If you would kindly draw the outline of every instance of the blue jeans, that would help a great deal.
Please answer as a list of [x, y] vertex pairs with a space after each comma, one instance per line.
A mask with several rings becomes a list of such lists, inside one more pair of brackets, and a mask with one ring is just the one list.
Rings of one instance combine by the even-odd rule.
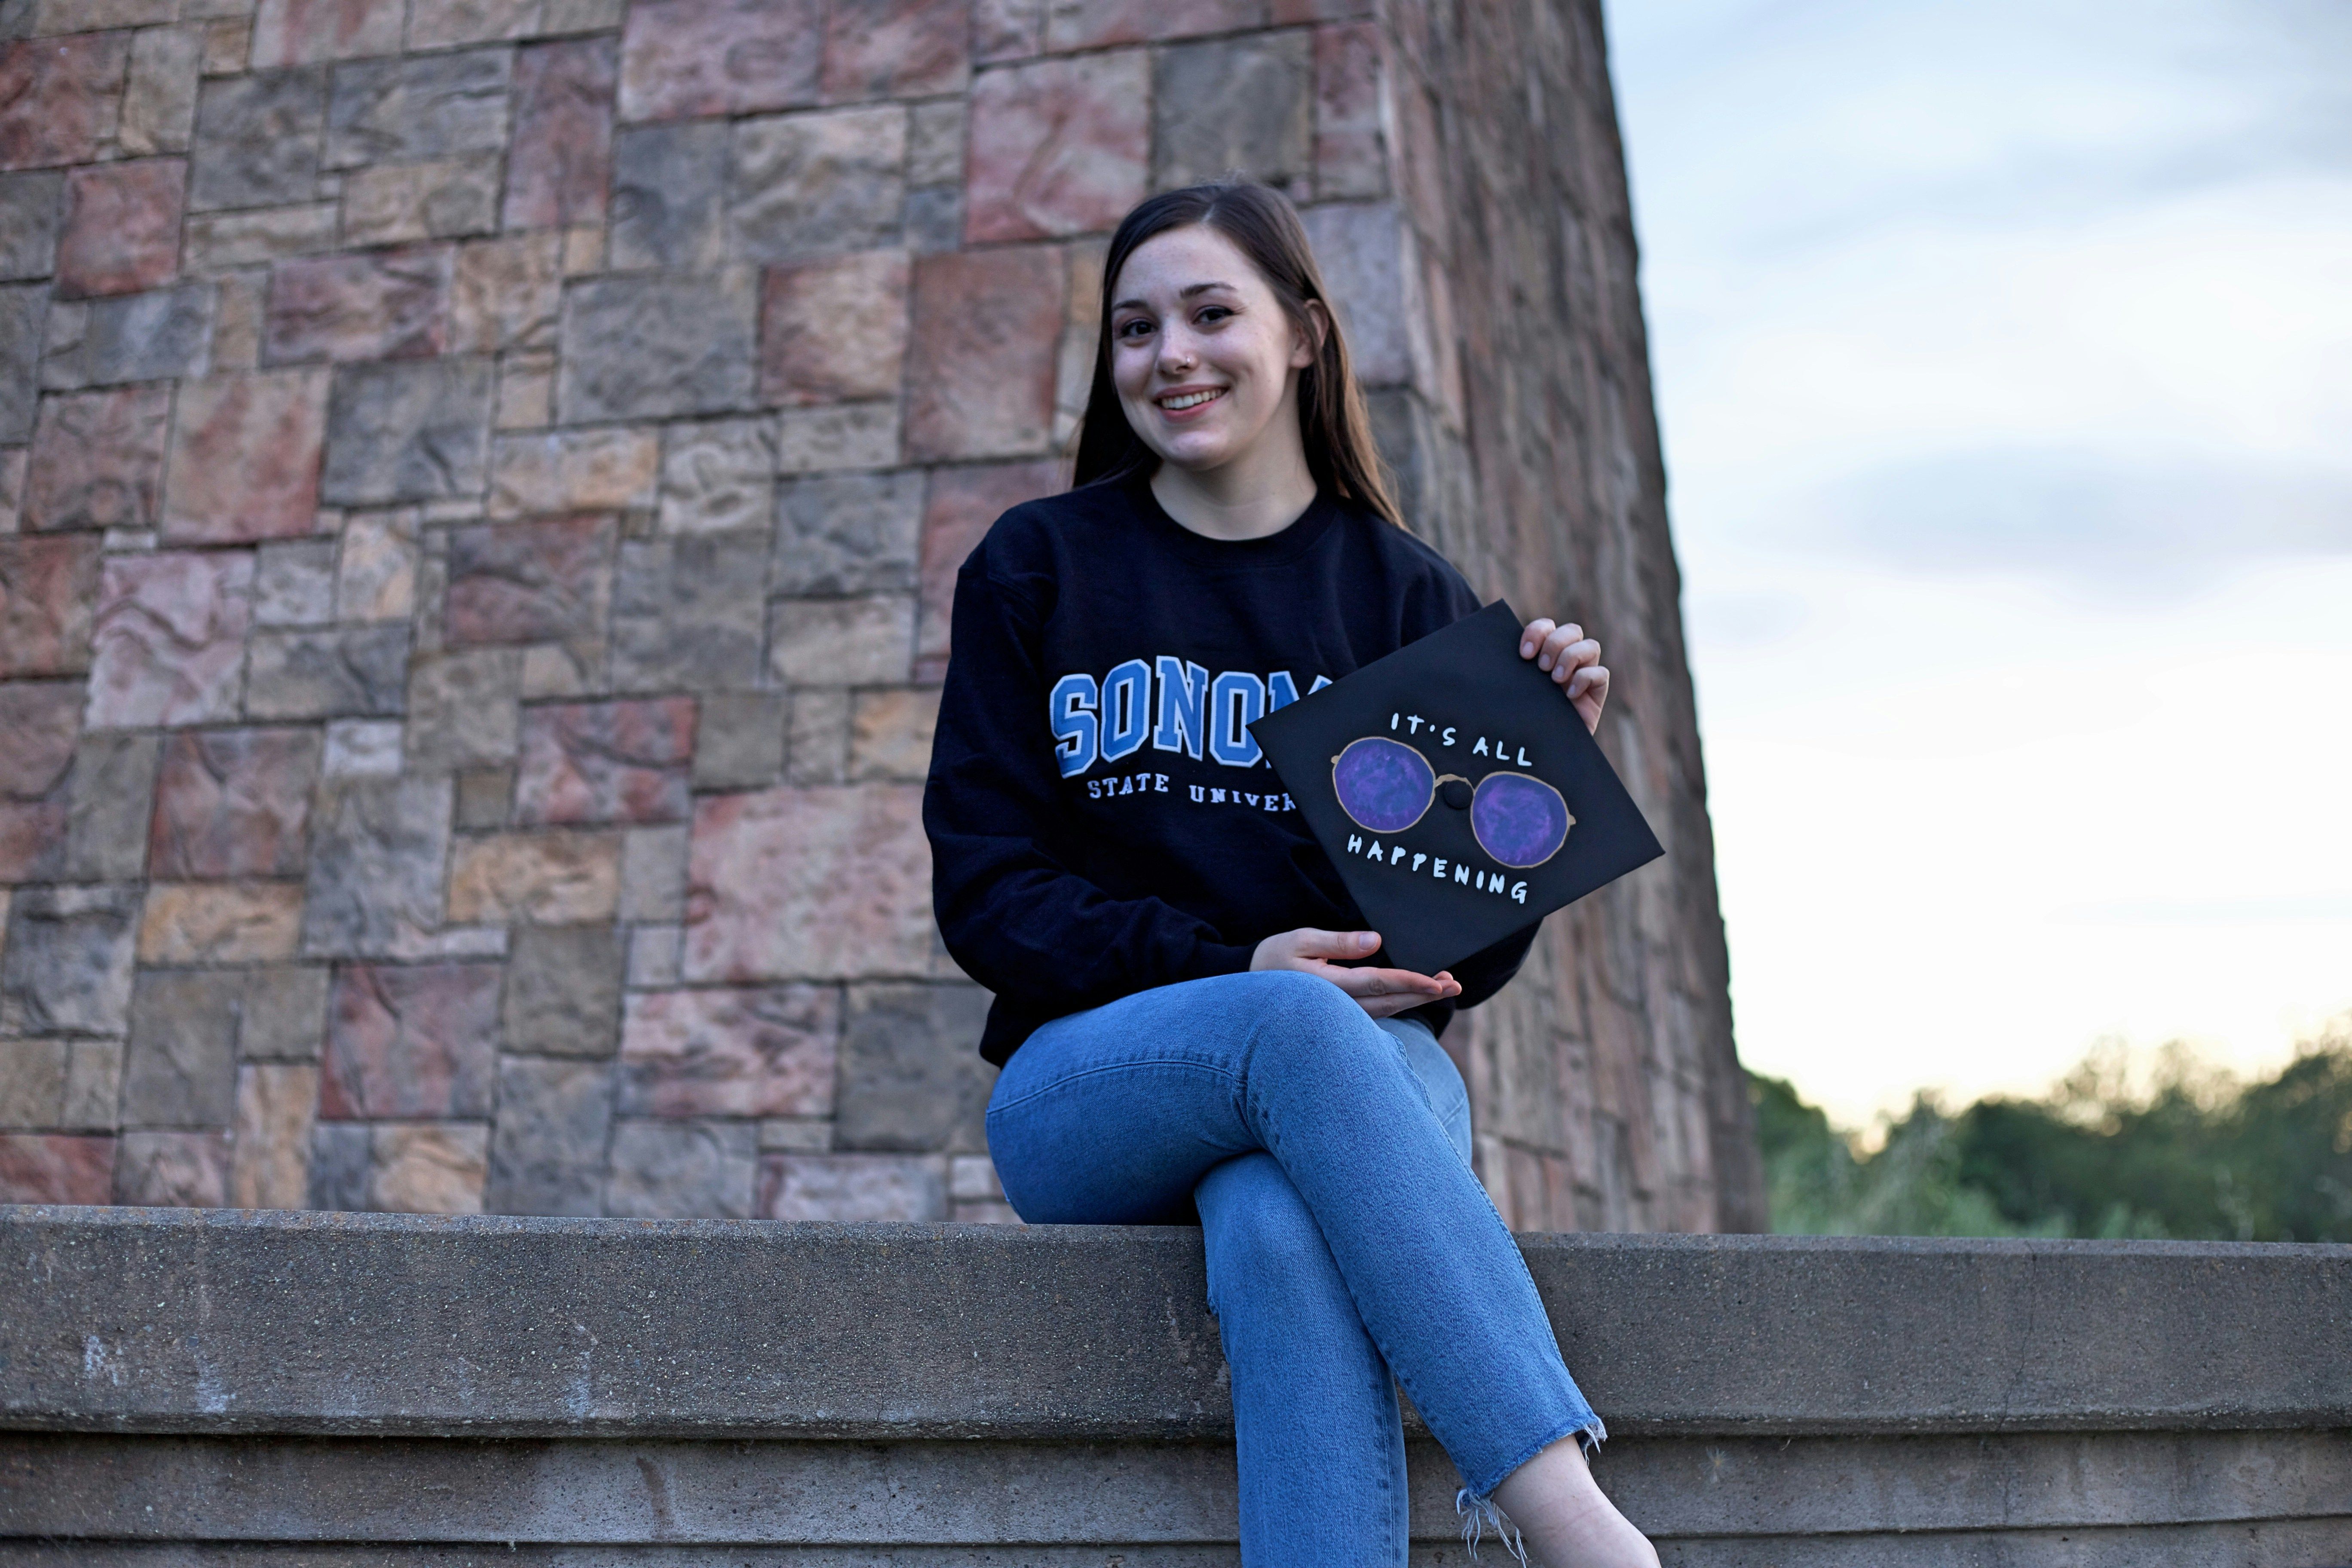
[[1406, 1471], [1396, 1384], [1402, 1384], [1479, 1502], [1524, 1461], [1570, 1433], [1598, 1442], [1605, 1431], [1570, 1375], [1517, 1247], [1469, 1168], [1467, 1104], [1458, 1075], [1425, 1027], [1408, 1022], [1376, 1023], [1328, 981], [1296, 971], [1229, 975], [1156, 989], [1045, 1025], [1019, 1047], [995, 1085], [987, 1116], [989, 1143], [1009, 1202], [1030, 1223], [1162, 1224], [1182, 1220], [1196, 1202], [1206, 1245], [1209, 1291], [1233, 1379], [1244, 1563], [1403, 1564], [1408, 1542]]

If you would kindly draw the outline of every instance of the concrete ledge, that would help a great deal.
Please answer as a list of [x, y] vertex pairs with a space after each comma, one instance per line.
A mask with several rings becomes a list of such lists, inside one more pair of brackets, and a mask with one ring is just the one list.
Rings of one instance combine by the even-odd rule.
[[[16, 1207], [0, 1214], [0, 1568], [1235, 1568], [1230, 1408], [1196, 1231], [477, 1218]], [[1641, 1237], [1522, 1237], [1522, 1246], [1572, 1363], [1614, 1431], [1599, 1474], [1674, 1567], [2169, 1568], [2190, 1563], [2321, 1568], [2352, 1565], [2352, 1247]], [[1459, 1568], [1452, 1465], [1418, 1431], [1409, 1438], [1416, 1568]]]
[[[17, 1206], [0, 1209], [0, 1275], [26, 1286], [0, 1321], [0, 1426], [24, 1429], [221, 1434], [1213, 1439], [1230, 1436], [1230, 1410], [1196, 1230], [627, 1221]], [[1572, 1368], [1618, 1435], [1743, 1436], [2352, 1426], [2352, 1246], [1549, 1236], [1521, 1241]]]

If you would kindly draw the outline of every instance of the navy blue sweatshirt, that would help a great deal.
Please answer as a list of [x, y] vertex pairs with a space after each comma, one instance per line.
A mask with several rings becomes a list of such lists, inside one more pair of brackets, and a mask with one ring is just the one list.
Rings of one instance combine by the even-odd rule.
[[[1140, 479], [1100, 483], [1013, 509], [998, 520], [959, 572], [951, 646], [923, 810], [934, 858], [934, 909], [950, 953], [994, 996], [980, 1049], [1000, 1066], [1039, 1024], [1156, 986], [1246, 970], [1262, 938], [1301, 927], [1361, 930], [1363, 919], [1245, 727], [1249, 721], [1476, 610], [1476, 596], [1449, 563], [1402, 530], [1326, 494], [1282, 532], [1241, 543], [1210, 540], [1175, 523]], [[1509, 980], [1532, 941], [1533, 926], [1454, 967], [1462, 996], [1414, 1010], [1433, 1030]]]

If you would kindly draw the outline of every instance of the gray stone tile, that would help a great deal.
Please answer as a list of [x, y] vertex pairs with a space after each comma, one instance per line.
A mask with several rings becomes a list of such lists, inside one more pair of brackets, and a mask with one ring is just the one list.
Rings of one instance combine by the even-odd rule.
[[52, 306], [41, 369], [42, 385], [50, 391], [201, 376], [209, 367], [217, 289], [213, 283], [197, 281], [142, 293]]
[[688, 826], [682, 823], [629, 830], [624, 837], [620, 919], [635, 921], [678, 921], [684, 919], [688, 846]]
[[835, 1146], [845, 1150], [979, 1152], [987, 1148], [982, 1118], [996, 1072], [978, 1056], [977, 1047], [990, 999], [975, 985], [951, 984], [858, 986], [851, 988], [840, 1051]]
[[942, 185], [910, 190], [906, 200], [904, 225], [905, 244], [917, 254], [934, 254], [956, 250], [961, 243], [963, 215], [961, 185]]
[[278, 965], [247, 972], [237, 1047], [240, 1058], [250, 1060], [310, 1061], [318, 1059], [325, 1030], [331, 971], [323, 965]]
[[0, 174], [0, 281], [47, 278], [53, 272], [60, 218], [63, 174], [58, 171], [32, 171]]
[[794, 479], [779, 486], [772, 591], [784, 594], [829, 595], [909, 589], [915, 585], [925, 489], [925, 474], [910, 469], [887, 473], [829, 475]]
[[253, 592], [255, 624], [267, 627], [319, 626], [332, 619], [337, 542], [330, 537], [268, 543], [259, 548]]
[[61, 1039], [24, 1040], [0, 1039], [0, 1130], [47, 1130], [63, 1125], [71, 1045]]
[[312, 956], [382, 955], [441, 924], [444, 870], [449, 846], [452, 793], [448, 779], [404, 778], [391, 781], [359, 781], [324, 787], [313, 810], [311, 847], [302, 927], [302, 951]]
[[172, 1127], [226, 1126], [234, 1115], [237, 1034], [247, 977], [234, 971], [166, 972], [141, 973], [133, 995], [121, 1092], [121, 1114], [125, 1126]]
[[498, 1114], [491, 1141], [484, 1204], [487, 1212], [548, 1215], [600, 1214], [605, 1149], [612, 1118], [614, 1070], [610, 1063], [508, 1058], [499, 1062]]
[[785, 700], [780, 694], [719, 694], [703, 699], [699, 707], [692, 778], [696, 789], [735, 790], [766, 788], [782, 776]]
[[503, 153], [507, 142], [514, 50], [504, 46], [464, 51], [355, 61], [336, 68], [327, 114], [324, 166], [330, 169], [350, 169], [375, 163], [416, 163], [467, 153]]
[[714, 271], [725, 258], [724, 187], [728, 149], [728, 124], [715, 121], [647, 126], [620, 131], [614, 137], [608, 263], [615, 270], [658, 268], [688, 271]]
[[397, 716], [404, 710], [410, 629], [397, 623], [368, 626], [288, 632], [255, 632], [248, 658], [246, 710], [249, 717], [273, 719]]
[[485, 489], [495, 378], [491, 361], [469, 358], [341, 365], [336, 370], [331, 395], [320, 498], [330, 504], [358, 505], [476, 497]]
[[504, 1001], [503, 1026], [508, 1049], [525, 1054], [592, 1058], [612, 1058], [618, 1045], [624, 958], [621, 932], [610, 926], [528, 927], [517, 928], [512, 942]]
[[366, 1123], [320, 1121], [313, 1127], [307, 1207], [318, 1210], [352, 1212], [366, 1209], [371, 1153], [371, 1132]]
[[1155, 52], [1153, 92], [1154, 189], [1164, 189], [1217, 178], [1237, 169], [1302, 201], [1311, 194], [1314, 68], [1312, 37], [1301, 29], [1169, 47]]
[[120, 1036], [127, 1026], [141, 895], [137, 887], [116, 886], [19, 887], [9, 900], [5, 948], [0, 948], [0, 1031], [26, 1035], [75, 1034]]
[[516, 754], [524, 655], [520, 647], [488, 647], [422, 655], [413, 662], [409, 676], [405, 766], [415, 773], [444, 773], [510, 762]]
[[740, 268], [714, 277], [635, 276], [593, 279], [568, 289], [564, 303], [557, 409], [563, 423], [729, 412], [751, 408], [756, 401], [756, 292], [750, 271]]
[[907, 110], [896, 105], [877, 105], [742, 121], [736, 125], [730, 150], [729, 219], [734, 255], [758, 262], [787, 262], [889, 247], [899, 243], [906, 196]]
[[37, 402], [38, 375], [43, 335], [49, 305], [49, 287], [38, 282], [0, 287], [0, 443], [16, 444], [30, 439]]
[[764, 630], [762, 583], [768, 546], [764, 531], [625, 542], [615, 586], [612, 653], [613, 681], [616, 690], [745, 690], [759, 687]]
[[312, 200], [316, 195], [320, 139], [325, 121], [327, 70], [320, 66], [218, 79], [205, 83], [200, 93], [188, 198], [190, 211], [275, 205]]
[[749, 1122], [623, 1121], [613, 1133], [605, 1209], [610, 1215], [656, 1217], [746, 1218], [751, 1215], [757, 1167], [756, 1128]]
[[772, 515], [776, 456], [772, 421], [761, 417], [674, 424], [666, 429], [659, 496], [659, 523], [666, 533], [717, 532], [767, 525]]
[[85, 736], [76, 747], [69, 805], [66, 878], [78, 882], [133, 881], [144, 874], [160, 742], [152, 734], [100, 734]]

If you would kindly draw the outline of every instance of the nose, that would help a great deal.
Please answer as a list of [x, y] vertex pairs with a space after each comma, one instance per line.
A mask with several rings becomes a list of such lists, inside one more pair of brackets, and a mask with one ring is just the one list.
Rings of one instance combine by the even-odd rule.
[[1160, 374], [1172, 377], [1180, 375], [1196, 367], [1198, 363], [1197, 347], [1189, 332], [1179, 326], [1163, 331], [1157, 363]]

